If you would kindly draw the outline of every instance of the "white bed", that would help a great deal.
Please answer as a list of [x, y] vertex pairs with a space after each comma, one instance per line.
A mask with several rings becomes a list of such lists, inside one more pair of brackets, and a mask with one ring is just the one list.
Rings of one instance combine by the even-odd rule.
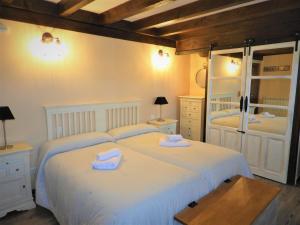
[[[175, 223], [173, 216], [188, 205], [187, 204], [202, 197], [210, 191], [208, 182], [202, 176], [180, 167], [152, 158], [111, 142], [100, 143], [83, 138], [75, 143], [82, 148], [75, 148], [74, 141], [67, 138], [57, 140], [43, 147], [40, 158], [40, 166], [37, 180], [36, 199], [38, 204], [52, 211], [61, 225], [68, 224], [76, 225], [86, 224], [91, 225], [95, 224], [116, 225], [166, 225]], [[93, 170], [91, 166], [92, 161], [96, 159], [96, 154], [117, 147], [122, 151], [123, 159], [117, 170], [107, 171]]]
[[[248, 130], [254, 130], [264, 132], [277, 134], [281, 135], [285, 135], [287, 129], [288, 123], [288, 118], [286, 117], [280, 117], [276, 116], [275, 118], [265, 118], [261, 115], [255, 115], [257, 121], [253, 123], [249, 122], [248, 123]], [[237, 128], [240, 126], [240, 116], [238, 115], [228, 115], [230, 116], [226, 116], [212, 119], [210, 124], [216, 125]]]
[[[51, 210], [62, 225], [100, 224], [111, 225], [160, 225], [177, 224], [172, 217], [178, 212], [186, 207], [188, 203], [199, 199], [214, 189], [220, 183], [226, 179], [238, 174], [251, 177], [251, 173], [242, 155], [229, 150], [206, 144], [194, 142], [192, 147], [179, 149], [162, 149], [156, 146], [161, 135], [148, 127], [143, 134], [130, 137], [123, 136], [124, 140], [112, 144], [111, 139], [107, 134], [96, 135], [90, 132], [101, 132], [130, 125], [136, 125], [139, 121], [139, 101], [134, 101], [122, 103], [108, 103], [84, 105], [50, 107], [46, 107], [48, 132], [48, 139], [52, 140], [40, 150], [39, 165], [36, 188], [36, 202], [40, 205]], [[94, 171], [90, 165], [98, 153], [114, 147], [120, 147], [124, 157], [118, 169], [114, 171]], [[132, 149], [125, 146], [131, 145]], [[153, 132], [147, 134], [148, 130]], [[82, 134], [78, 137], [74, 135]]]
[[223, 181], [236, 175], [240, 175], [250, 177], [252, 177], [249, 167], [243, 155], [231, 150], [201, 142], [195, 141], [189, 141], [192, 145], [189, 147], [179, 147], [175, 148], [163, 147], [159, 146], [160, 139], [165, 137], [167, 135], [157, 132], [151, 132], [142, 134], [120, 139], [116, 142], [125, 146], [156, 159], [164, 161], [190, 170], [205, 177], [209, 182], [212, 189], [216, 188]]

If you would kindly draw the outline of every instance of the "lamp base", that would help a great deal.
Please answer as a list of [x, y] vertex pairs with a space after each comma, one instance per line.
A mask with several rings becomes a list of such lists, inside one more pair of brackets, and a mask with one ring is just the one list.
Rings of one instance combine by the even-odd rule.
[[158, 118], [157, 121], [162, 122], [166, 121], [164, 120], [166, 119]]
[[0, 146], [0, 150], [8, 150], [13, 148], [13, 145], [9, 145], [5, 146]]

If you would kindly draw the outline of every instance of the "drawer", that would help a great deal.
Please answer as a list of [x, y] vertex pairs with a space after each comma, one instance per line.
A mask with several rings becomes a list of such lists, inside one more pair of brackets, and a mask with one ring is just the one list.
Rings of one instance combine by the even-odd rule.
[[11, 154], [13, 155], [9, 155], [1, 158], [1, 162], [7, 164], [5, 165], [10, 165], [16, 163], [24, 163], [24, 159], [26, 158], [26, 155], [22, 154]]
[[200, 112], [201, 111], [201, 107], [199, 106], [181, 106], [181, 111], [184, 112]]
[[194, 112], [185, 111], [181, 112], [181, 118], [184, 119], [192, 119], [199, 120], [201, 119], [201, 115], [200, 112]]
[[200, 129], [201, 125], [201, 120], [192, 119], [188, 119], [182, 118], [180, 121], [181, 126], [190, 127], [196, 127]]
[[1, 185], [0, 192], [0, 210], [2, 206], [8, 203], [17, 201], [18, 200], [30, 196], [30, 193], [28, 192], [32, 191], [28, 189], [31, 187], [27, 187], [26, 177], [23, 177], [19, 179], [6, 182], [0, 182], [0, 187]]
[[4, 181], [18, 178], [24, 176], [24, 171], [26, 170], [25, 165], [24, 159], [11, 157], [4, 157], [3, 156], [2, 161], [0, 164], [0, 182]]
[[193, 140], [198, 141], [202, 140], [200, 136], [201, 132], [200, 128], [193, 126], [190, 127], [186, 126], [181, 126], [180, 131], [180, 133], [184, 138]]

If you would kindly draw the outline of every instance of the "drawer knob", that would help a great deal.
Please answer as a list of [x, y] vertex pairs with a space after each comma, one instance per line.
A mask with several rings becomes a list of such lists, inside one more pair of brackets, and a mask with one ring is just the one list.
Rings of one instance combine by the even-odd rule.
[[18, 173], [19, 169], [19, 168], [17, 168], [16, 170]]
[[22, 187], [23, 189], [26, 188], [26, 185], [23, 185]]
[[6, 162], [6, 165], [9, 165], [9, 162]]

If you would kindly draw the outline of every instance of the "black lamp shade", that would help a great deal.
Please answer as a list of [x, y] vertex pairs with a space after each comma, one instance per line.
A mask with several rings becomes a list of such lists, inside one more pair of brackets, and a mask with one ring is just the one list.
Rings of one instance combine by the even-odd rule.
[[158, 96], [160, 97], [157, 97], [154, 103], [154, 104], [159, 105], [169, 104], [168, 103], [168, 102], [166, 98], [162, 96]]
[[15, 119], [9, 107], [7, 106], [0, 106], [0, 120], [4, 121], [5, 120], [13, 120]]

